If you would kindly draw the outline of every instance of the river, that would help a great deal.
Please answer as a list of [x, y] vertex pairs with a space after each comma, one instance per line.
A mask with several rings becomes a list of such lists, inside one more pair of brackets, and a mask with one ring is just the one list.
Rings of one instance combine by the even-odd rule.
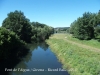
[[[58, 60], [54, 53], [52, 52], [47, 44], [43, 42], [44, 43], [36, 44], [32, 45], [32, 44], [29, 45], [30, 49], [30, 51], [23, 59], [20, 63], [16, 65], [14, 69], [11, 70], [13, 71], [9, 72], [9, 75], [69, 75], [68, 72], [63, 69], [62, 70], [62, 65]], [[6, 70], [10, 70], [8, 69], [6, 68]]]

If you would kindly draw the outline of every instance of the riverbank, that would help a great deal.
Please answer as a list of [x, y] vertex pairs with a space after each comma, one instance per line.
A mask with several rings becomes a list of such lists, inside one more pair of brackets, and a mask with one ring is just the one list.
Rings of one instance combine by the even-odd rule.
[[[71, 42], [70, 42], [64, 39], [68, 39], [67, 35], [65, 34], [55, 34], [51, 36], [49, 40], [46, 40], [46, 41], [50, 46], [51, 50], [55, 53], [60, 62], [63, 64], [63, 68], [65, 68], [70, 74], [71, 75], [98, 75], [100, 71], [100, 59], [99, 61], [100, 57], [100, 52], [96, 51], [94, 51], [94, 48], [90, 47], [92, 48], [88, 48], [82, 47], [80, 44], [80, 46], [74, 43], [73, 45]], [[72, 41], [74, 42], [73, 39]], [[90, 44], [89, 46], [91, 46]], [[71, 37], [70, 38], [71, 40]]]

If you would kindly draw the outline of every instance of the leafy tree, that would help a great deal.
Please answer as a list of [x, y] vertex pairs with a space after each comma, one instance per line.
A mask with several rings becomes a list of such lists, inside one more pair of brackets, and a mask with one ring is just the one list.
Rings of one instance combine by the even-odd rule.
[[100, 40], [100, 9], [98, 13], [95, 17], [94, 24], [94, 30], [95, 38], [99, 38]]
[[77, 24], [76, 25], [77, 21], [75, 20], [72, 24], [71, 22], [70, 29], [70, 34], [74, 34], [75, 28]]
[[22, 51], [22, 48], [21, 50], [18, 48], [24, 47], [25, 44], [26, 43], [19, 39], [19, 38], [15, 33], [4, 28], [0, 28], [0, 59], [4, 59], [2, 60], [7, 59], [9, 59], [11, 57], [17, 57], [18, 59], [18, 57]]
[[[10, 63], [11, 63], [13, 59], [19, 59], [17, 60], [22, 59], [20, 58], [24, 56], [28, 53], [29, 49], [27, 49], [28, 47], [26, 43], [30, 43], [31, 41], [35, 42], [39, 42], [44, 41], [49, 38], [50, 35], [54, 33], [54, 29], [52, 27], [48, 26], [45, 24], [44, 24], [37, 22], [30, 22], [30, 20], [25, 17], [23, 12], [15, 10], [16, 11], [12, 12], [8, 13], [8, 14], [7, 18], [5, 18], [2, 24], [2, 27], [0, 27], [0, 60], [3, 60], [1, 61], [5, 60], [4, 61], [5, 64], [3, 65], [0, 69], [0, 71], [3, 66], [4, 69], [5, 65], [6, 65]], [[42, 47], [46, 49], [44, 46]], [[6, 63], [5, 62], [6, 60], [7, 62], [7, 64]]]
[[16, 11], [12, 12], [9, 13], [7, 18], [5, 19], [4, 20], [2, 24], [2, 27], [4, 27], [16, 33], [20, 38], [20, 39], [25, 41], [26, 42], [30, 42], [31, 40], [31, 35], [32, 37], [31, 30], [32, 29], [30, 24], [29, 19], [28, 19], [25, 17], [23, 12], [15, 10]]
[[44, 41], [44, 40], [49, 38], [50, 35], [54, 33], [54, 29], [51, 27], [44, 24], [42, 24], [38, 22], [33, 22], [31, 23], [32, 29], [32, 36], [33, 34], [32, 38], [31, 36], [32, 40], [36, 41], [34, 40], [39, 41]]
[[73, 36], [79, 39], [86, 40], [95, 38], [95, 34], [94, 33], [95, 31], [94, 27], [98, 25], [96, 25], [97, 21], [95, 21], [96, 19], [95, 20], [96, 14], [88, 12], [85, 12], [85, 14], [84, 12], [82, 17], [80, 17], [72, 23], [71, 24], [70, 29], [70, 33], [74, 35]]

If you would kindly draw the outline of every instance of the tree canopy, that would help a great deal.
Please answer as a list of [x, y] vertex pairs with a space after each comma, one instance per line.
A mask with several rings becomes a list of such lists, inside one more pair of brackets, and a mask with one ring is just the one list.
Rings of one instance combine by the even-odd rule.
[[33, 39], [35, 42], [35, 40], [39, 41], [41, 39], [42, 40], [47, 38], [45, 37], [49, 37], [51, 34], [52, 32], [53, 34], [53, 28], [44, 24], [37, 22], [29, 22], [31, 21], [27, 18], [25, 16], [23, 12], [16, 10], [13, 12], [8, 13], [6, 20], [5, 18], [2, 24], [2, 27], [6, 27], [5, 28], [10, 30], [16, 33], [20, 38], [22, 40], [28, 43], [30, 43]]
[[70, 29], [70, 33], [74, 35], [73, 36], [79, 39], [83, 40], [87, 40], [97, 38], [99, 37], [100, 39], [100, 10], [98, 13], [94, 13], [88, 12], [83, 13], [83, 16], [78, 18], [77, 17], [77, 21], [76, 19], [72, 24], [71, 22]]
[[20, 39], [25, 41], [26, 42], [30, 42], [31, 37], [30, 39], [31, 35], [31, 29], [32, 29], [29, 23], [29, 19], [28, 19], [25, 17], [23, 12], [19, 11], [15, 10], [17, 11], [11, 12], [9, 13], [7, 18], [3, 21], [2, 26], [3, 27], [4, 27], [16, 33], [20, 38]]
[[27, 49], [27, 43], [35, 42], [39, 42], [44, 41], [49, 38], [50, 35], [54, 33], [54, 31], [53, 27], [51, 27], [45, 24], [37, 22], [30, 22], [30, 20], [29, 19], [25, 17], [24, 13], [21, 11], [16, 10], [13, 12], [8, 13], [6, 18], [4, 19], [2, 23], [2, 27], [0, 27], [0, 60], [11, 60], [9, 59], [13, 60], [12, 58], [16, 59], [17, 58], [21, 58], [24, 54], [28, 53], [29, 49]]
[[0, 30], [0, 59], [7, 59], [11, 56], [17, 56], [15, 57], [19, 56], [20, 53], [18, 53], [22, 51], [19, 51], [19, 47], [20, 48], [25, 45], [25, 44], [26, 43], [19, 39], [19, 38], [14, 32], [10, 31], [5, 28], [1, 27]]

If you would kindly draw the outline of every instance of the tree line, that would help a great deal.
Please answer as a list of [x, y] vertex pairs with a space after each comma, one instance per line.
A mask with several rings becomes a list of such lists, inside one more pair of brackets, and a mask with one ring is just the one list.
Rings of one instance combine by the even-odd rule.
[[81, 40], [85, 40], [98, 39], [100, 40], [100, 11], [99, 9], [98, 13], [94, 13], [88, 12], [83, 13], [82, 17], [78, 17], [76, 21], [75, 19], [75, 21], [71, 23], [70, 28], [70, 32], [73, 36], [73, 37], [77, 38]]
[[57, 33], [69, 33], [69, 28], [71, 27], [56, 27], [55, 29], [54, 27], [54, 32]]
[[0, 28], [0, 61], [12, 59], [10, 58], [19, 58], [20, 60], [21, 56], [23, 56], [25, 53], [26, 51], [26, 54], [28, 49], [26, 47], [27, 43], [38, 42], [44, 41], [44, 40], [48, 39], [50, 35], [54, 33], [54, 28], [49, 26], [48, 25], [37, 22], [29, 22], [31, 21], [27, 18], [26, 17], [22, 11], [14, 10], [16, 11], [8, 13], [6, 18], [3, 20], [2, 25]]

